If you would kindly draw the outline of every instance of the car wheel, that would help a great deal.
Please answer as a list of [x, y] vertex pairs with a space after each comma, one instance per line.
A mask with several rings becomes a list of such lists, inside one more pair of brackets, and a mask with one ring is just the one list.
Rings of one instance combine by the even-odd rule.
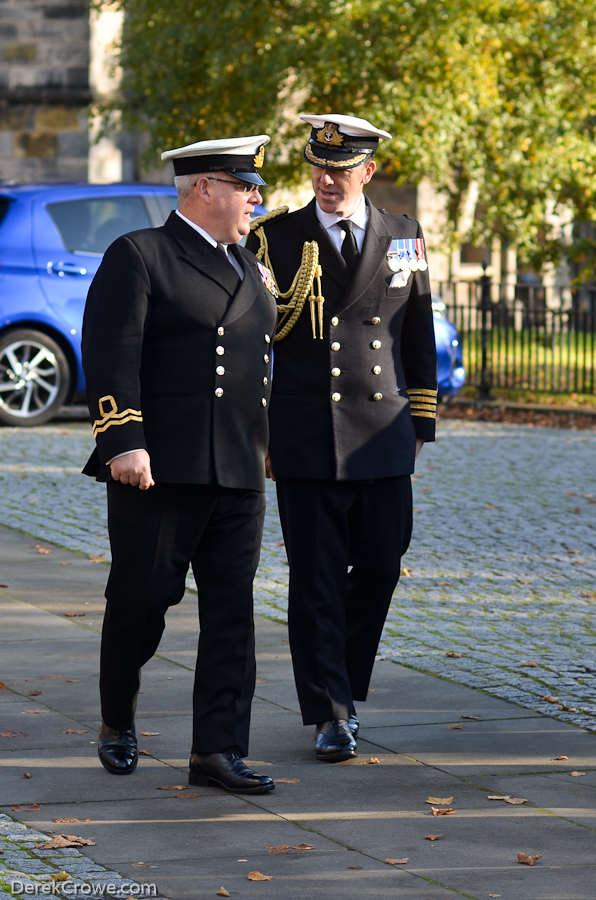
[[13, 426], [30, 427], [46, 422], [53, 417], [65, 400], [70, 381], [70, 370], [65, 354], [54, 340], [42, 332], [22, 329], [9, 331], [0, 337], [0, 423]]

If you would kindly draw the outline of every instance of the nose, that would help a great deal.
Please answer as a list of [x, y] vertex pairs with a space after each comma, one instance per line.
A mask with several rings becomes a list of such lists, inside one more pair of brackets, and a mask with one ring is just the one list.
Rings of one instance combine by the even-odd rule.
[[328, 169], [323, 169], [321, 176], [321, 183], [326, 185], [330, 185], [334, 183], [332, 175]]
[[262, 204], [262, 196], [256, 186], [251, 193], [249, 202], [256, 204], [254, 205]]

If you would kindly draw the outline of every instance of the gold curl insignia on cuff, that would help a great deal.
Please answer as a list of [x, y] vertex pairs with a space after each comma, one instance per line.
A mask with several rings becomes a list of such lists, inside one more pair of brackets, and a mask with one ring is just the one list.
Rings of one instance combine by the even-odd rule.
[[[131, 421], [142, 422], [143, 418], [140, 410], [136, 410], [129, 408], [119, 413], [117, 403], [112, 395], [107, 395], [99, 399], [98, 404], [100, 414], [102, 418], [94, 421], [92, 431], [94, 438], [98, 434], [104, 432], [113, 425], [122, 425]], [[109, 408], [107, 412], [104, 404], [109, 404]]]

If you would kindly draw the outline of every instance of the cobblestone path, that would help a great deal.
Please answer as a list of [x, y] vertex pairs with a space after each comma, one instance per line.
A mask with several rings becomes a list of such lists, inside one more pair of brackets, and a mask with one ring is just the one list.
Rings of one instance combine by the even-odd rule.
[[[414, 534], [385, 629], [379, 655], [486, 691], [529, 708], [596, 731], [596, 443], [595, 433], [445, 420], [440, 423], [438, 443], [424, 447], [414, 482]], [[0, 430], [0, 523], [88, 555], [108, 554], [104, 488], [78, 474], [93, 445], [88, 425], [72, 425]], [[271, 485], [263, 549], [255, 593], [257, 611], [285, 622], [288, 569]]]

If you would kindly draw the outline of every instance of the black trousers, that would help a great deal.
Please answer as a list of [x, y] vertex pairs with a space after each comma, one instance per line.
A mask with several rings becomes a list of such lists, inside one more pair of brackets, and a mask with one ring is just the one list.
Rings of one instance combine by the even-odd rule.
[[278, 503], [290, 570], [289, 605], [289, 634], [295, 678], [304, 724], [313, 724], [337, 718], [347, 718], [353, 711], [353, 700], [366, 701], [375, 656], [392, 595], [400, 575], [401, 557], [409, 545], [412, 526], [412, 497], [410, 476], [402, 476], [366, 482], [279, 478], [277, 482]]
[[140, 680], [140, 669], [155, 653], [165, 626], [165, 611], [182, 600], [189, 563], [197, 583], [200, 630], [193, 697], [193, 753], [221, 752], [234, 748], [246, 757], [256, 670], [254, 649], [253, 580], [258, 563], [265, 509], [264, 494], [255, 491], [227, 489], [208, 485], [158, 484], [146, 491], [116, 482], [108, 484], [108, 523], [112, 553], [112, 566], [106, 590], [107, 602], [101, 644], [100, 690], [103, 722], [120, 731], [132, 726]]

